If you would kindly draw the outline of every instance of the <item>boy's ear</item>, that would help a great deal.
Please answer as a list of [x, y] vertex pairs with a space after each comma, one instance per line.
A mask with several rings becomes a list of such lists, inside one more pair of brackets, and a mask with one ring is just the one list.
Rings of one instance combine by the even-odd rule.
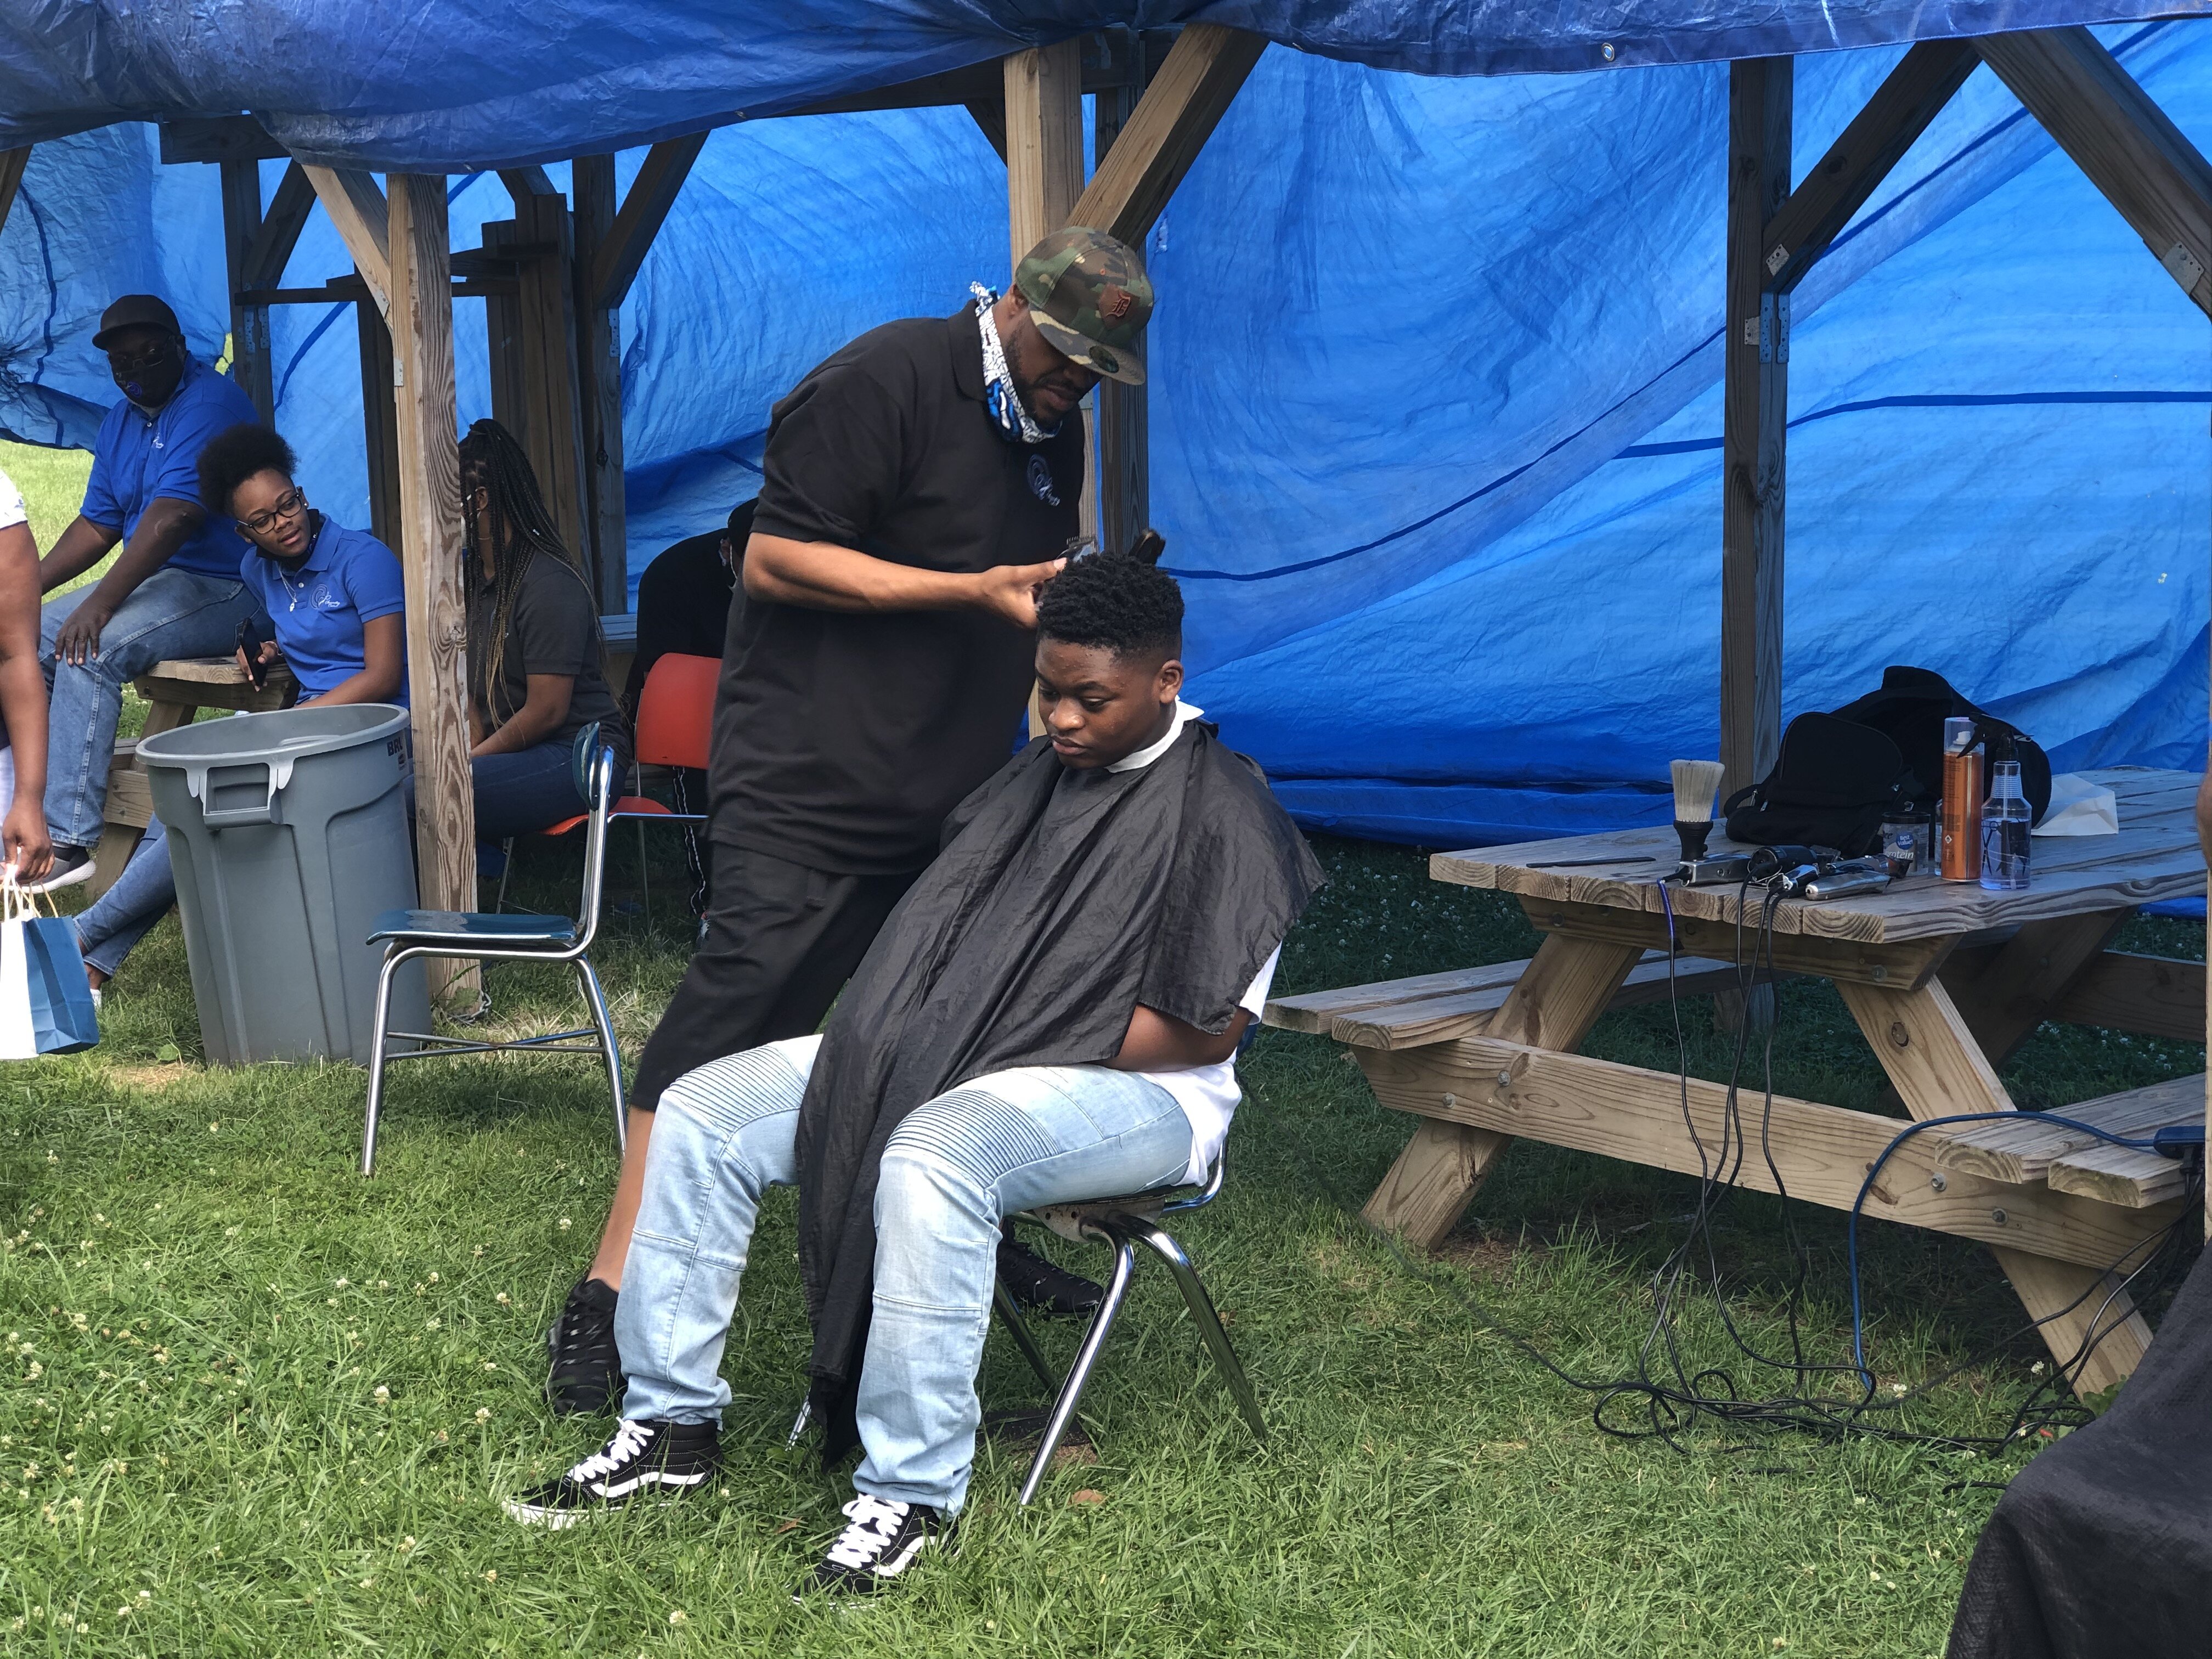
[[1162, 665], [1156, 678], [1156, 688], [1161, 694], [1161, 702], [1172, 701], [1178, 694], [1184, 678], [1183, 665], [1179, 659], [1170, 659]]

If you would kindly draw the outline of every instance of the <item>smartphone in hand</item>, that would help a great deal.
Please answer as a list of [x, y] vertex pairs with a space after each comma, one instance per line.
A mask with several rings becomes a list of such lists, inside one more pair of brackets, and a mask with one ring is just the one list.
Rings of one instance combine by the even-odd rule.
[[253, 618], [248, 617], [240, 621], [237, 629], [236, 646], [242, 656], [250, 682], [256, 690], [265, 689], [268, 675], [268, 666], [261, 659], [262, 640]]

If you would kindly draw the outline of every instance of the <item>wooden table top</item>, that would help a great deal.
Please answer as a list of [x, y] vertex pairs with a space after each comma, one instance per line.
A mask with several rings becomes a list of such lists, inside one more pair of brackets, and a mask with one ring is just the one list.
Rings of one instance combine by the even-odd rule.
[[[2033, 838], [2030, 887], [2004, 894], [1932, 877], [1910, 877], [1878, 893], [1821, 902], [1792, 896], [1774, 900], [1773, 931], [1876, 944], [1924, 939], [2206, 893], [2207, 869], [2197, 841], [2192, 809], [2199, 774], [2118, 767], [2081, 775], [2115, 791], [2121, 827], [2117, 836]], [[1679, 842], [1671, 825], [1609, 834], [1571, 837], [1432, 855], [1433, 879], [1535, 897], [1652, 913], [1662, 911], [1659, 881], [1680, 860]], [[1668, 896], [1675, 915], [1735, 923], [1738, 919], [1740, 884], [1692, 888], [1671, 884]], [[1534, 867], [1562, 860], [1618, 859], [1621, 863], [1571, 868]], [[1760, 918], [1766, 896], [1755, 888], [1743, 908], [1747, 920]], [[1717, 829], [1710, 853], [1749, 850], [1726, 841]]]

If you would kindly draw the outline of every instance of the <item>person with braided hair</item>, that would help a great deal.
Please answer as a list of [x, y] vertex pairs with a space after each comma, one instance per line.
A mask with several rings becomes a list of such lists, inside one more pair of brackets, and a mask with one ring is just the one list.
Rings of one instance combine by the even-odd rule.
[[480, 868], [492, 858], [499, 842], [578, 815], [588, 807], [576, 792], [570, 760], [574, 737], [587, 722], [597, 721], [625, 772], [630, 759], [629, 730], [601, 672], [602, 640], [595, 599], [554, 527], [527, 457], [514, 437], [497, 422], [485, 418], [472, 424], [459, 445], [472, 776]]

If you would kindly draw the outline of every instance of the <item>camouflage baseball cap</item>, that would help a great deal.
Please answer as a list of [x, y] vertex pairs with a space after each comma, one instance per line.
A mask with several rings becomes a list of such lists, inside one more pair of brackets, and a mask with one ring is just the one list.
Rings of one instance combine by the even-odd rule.
[[1134, 252], [1112, 236], [1095, 229], [1073, 225], [1048, 234], [1022, 259], [1015, 273], [1016, 285], [1029, 300], [1038, 330], [1056, 349], [1106, 377], [1130, 385], [1142, 385], [1145, 374], [1140, 337], [1154, 304], [1153, 290]]

